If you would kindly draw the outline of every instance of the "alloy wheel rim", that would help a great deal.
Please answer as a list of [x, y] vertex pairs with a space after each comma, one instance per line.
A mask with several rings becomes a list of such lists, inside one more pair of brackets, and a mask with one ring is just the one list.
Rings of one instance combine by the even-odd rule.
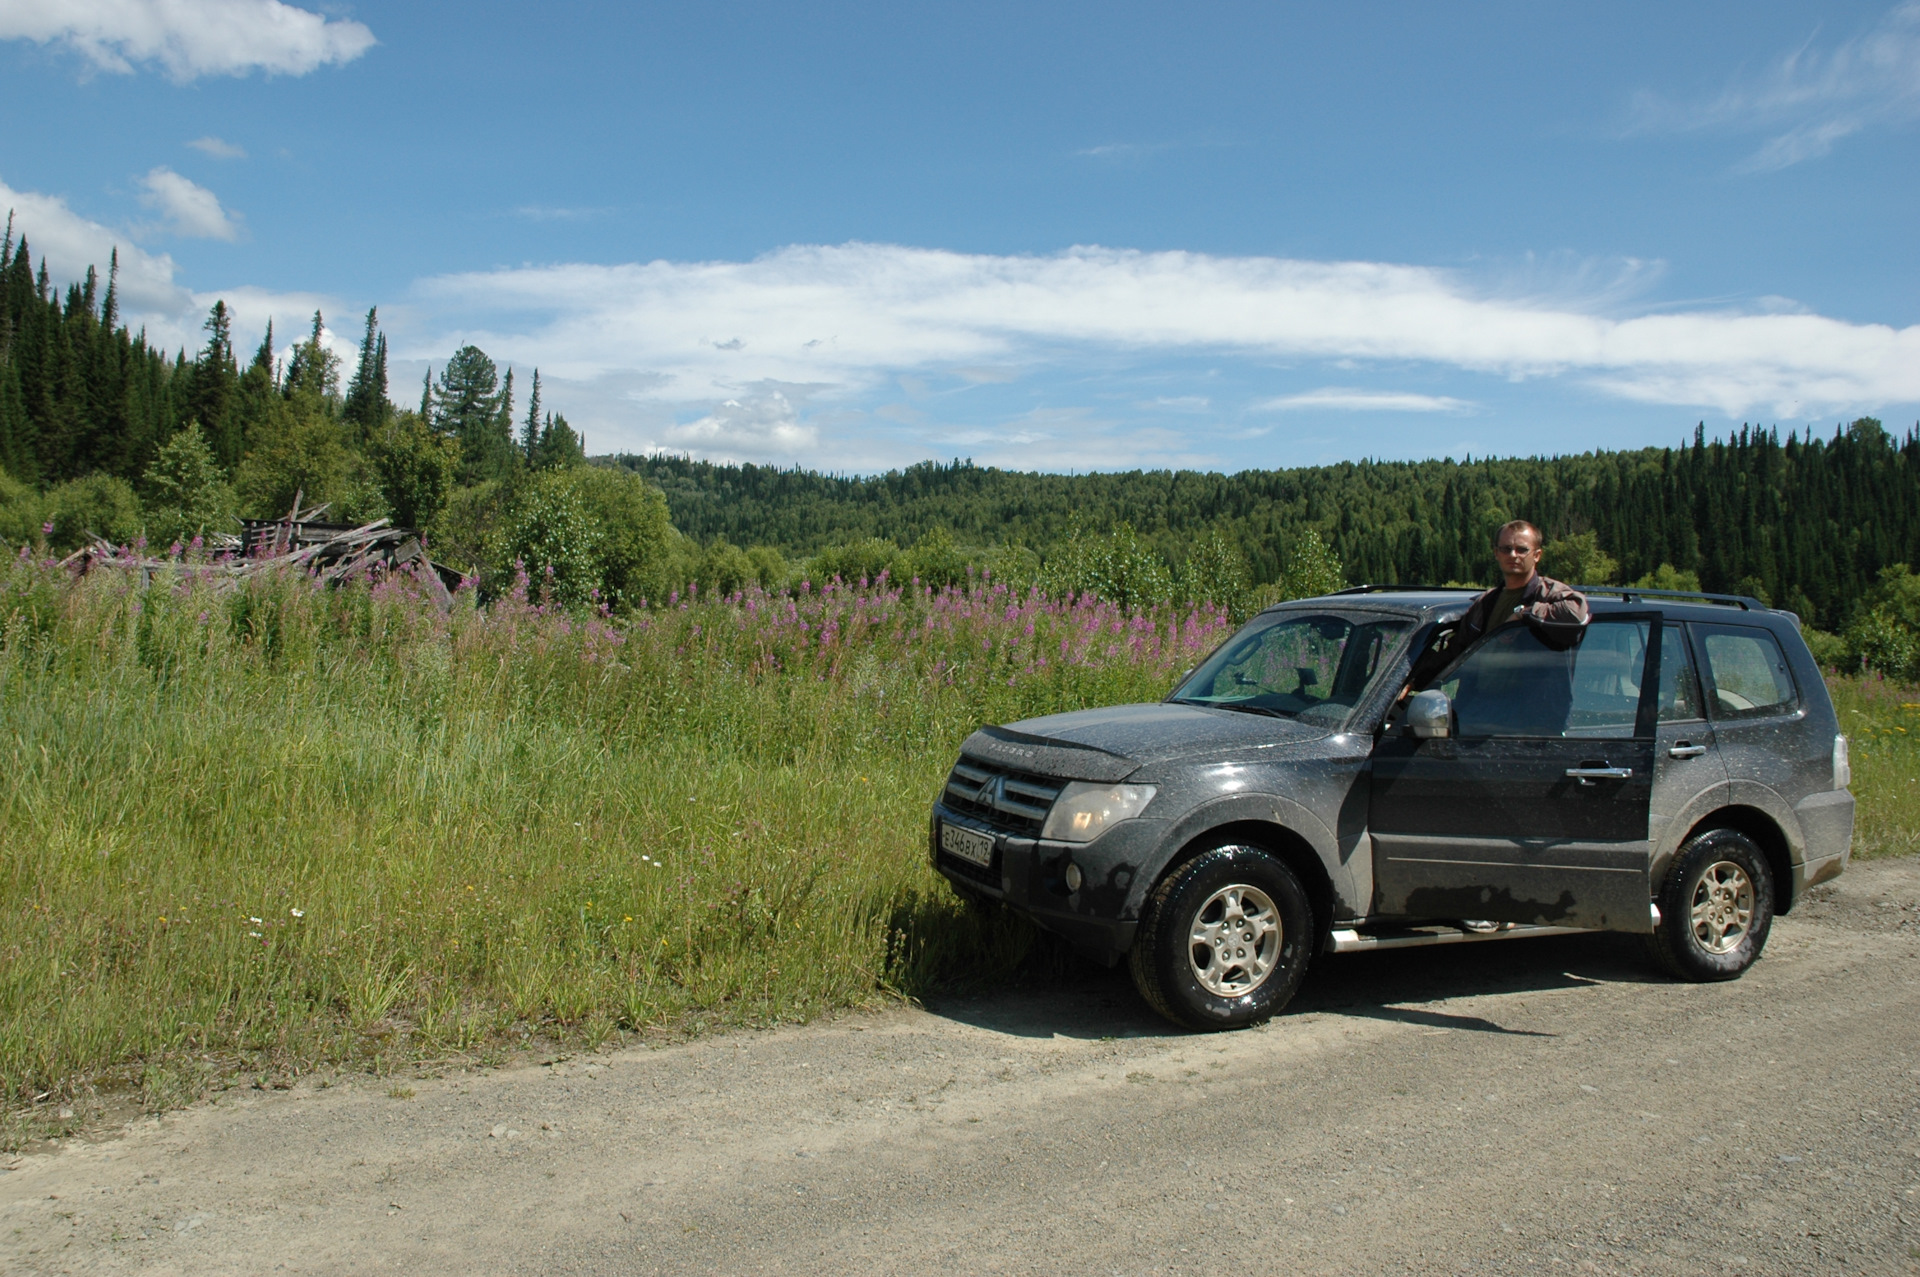
[[1189, 960], [1193, 974], [1202, 987], [1215, 996], [1231, 998], [1247, 995], [1262, 986], [1275, 968], [1283, 938], [1283, 928], [1277, 907], [1271, 897], [1256, 887], [1234, 883], [1213, 892], [1195, 913], [1190, 931]]
[[1690, 921], [1696, 942], [1709, 954], [1724, 955], [1738, 948], [1749, 935], [1754, 913], [1755, 893], [1752, 879], [1743, 867], [1731, 861], [1719, 861], [1708, 867], [1696, 883], [1690, 907]]

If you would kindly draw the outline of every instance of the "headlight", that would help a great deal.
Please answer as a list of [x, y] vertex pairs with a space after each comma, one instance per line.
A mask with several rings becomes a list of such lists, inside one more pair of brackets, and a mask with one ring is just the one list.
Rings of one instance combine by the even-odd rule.
[[1116, 823], [1139, 815], [1157, 792], [1154, 786], [1079, 782], [1071, 782], [1060, 793], [1041, 832], [1041, 838], [1078, 843], [1090, 842]]

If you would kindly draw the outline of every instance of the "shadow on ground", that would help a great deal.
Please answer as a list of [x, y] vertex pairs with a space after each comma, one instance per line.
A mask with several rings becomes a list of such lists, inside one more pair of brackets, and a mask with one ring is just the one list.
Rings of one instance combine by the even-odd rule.
[[[1442, 1004], [1457, 998], [1550, 991], [1598, 984], [1666, 982], [1644, 959], [1638, 937], [1596, 934], [1321, 957], [1314, 965], [1286, 1014], [1318, 1013], [1496, 1034], [1537, 1034], [1504, 1026], [1495, 1019], [1448, 1012]], [[969, 995], [929, 997], [927, 1011], [946, 1019], [1009, 1036], [1085, 1039], [1177, 1036], [1184, 1033], [1149, 1010], [1134, 991], [1124, 964], [1108, 970], [1059, 946], [1042, 949], [1013, 986]]]

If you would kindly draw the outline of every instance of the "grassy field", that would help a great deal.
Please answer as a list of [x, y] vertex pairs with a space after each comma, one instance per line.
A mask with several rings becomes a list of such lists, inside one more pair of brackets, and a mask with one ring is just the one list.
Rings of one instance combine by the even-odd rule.
[[1891, 684], [1872, 674], [1862, 677], [1829, 677], [1828, 683], [1843, 730], [1849, 737], [1857, 811], [1854, 853], [1860, 857], [1920, 853], [1920, 688]]
[[[925, 813], [960, 740], [977, 725], [1092, 704], [1155, 698], [1228, 631], [1218, 613], [1127, 617], [1101, 605], [1066, 606], [985, 587], [939, 595], [884, 589], [673, 603], [628, 623], [548, 612], [523, 597], [442, 615], [400, 582], [323, 592], [294, 576], [223, 595], [188, 572], [143, 589], [127, 574], [99, 572], [80, 582], [23, 559], [0, 577], [0, 1041], [0, 1101], [12, 1140], [77, 1121], [109, 1090], [157, 1107], [192, 1097], [214, 1076], [289, 1077], [320, 1065], [382, 1068], [549, 1039], [589, 1045], [628, 1032], [798, 1018], [1011, 971], [1033, 940], [1024, 924], [965, 911], [925, 865]], [[1833, 684], [1853, 745], [1862, 855], [1915, 850], [1920, 828], [1920, 693], [1854, 679]]]
[[395, 583], [322, 592], [296, 576], [224, 596], [189, 575], [141, 591], [126, 574], [99, 572], [78, 584], [25, 561], [0, 580], [0, 755], [9, 776], [0, 811], [0, 1101], [52, 1112], [109, 1085], [137, 1087], [150, 1105], [193, 1094], [208, 1069], [289, 1075], [323, 1062], [388, 1066], [538, 1037], [592, 1043], [626, 1030], [796, 1018], [1010, 968], [1032, 939], [1024, 925], [969, 915], [925, 864], [926, 811], [960, 740], [976, 725], [1097, 703], [1156, 698], [1227, 631], [1221, 615], [1125, 617], [1102, 605], [1063, 606], [1003, 592], [831, 591], [786, 599], [675, 603], [627, 625], [546, 612], [522, 598], [444, 616]]

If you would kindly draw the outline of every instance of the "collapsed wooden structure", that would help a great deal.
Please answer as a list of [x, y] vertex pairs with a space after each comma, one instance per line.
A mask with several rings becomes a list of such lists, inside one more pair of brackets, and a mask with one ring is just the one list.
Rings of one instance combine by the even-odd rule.
[[[301, 512], [299, 495], [285, 518], [271, 520], [243, 519], [240, 534], [216, 534], [205, 541], [214, 558], [189, 565], [204, 578], [229, 587], [257, 574], [297, 568], [328, 584], [356, 577], [379, 577], [405, 572], [413, 576], [442, 610], [452, 607], [452, 593], [464, 580], [462, 572], [433, 561], [427, 553], [419, 530], [392, 526], [383, 518], [359, 526], [321, 522], [328, 505]], [[62, 564], [82, 574], [95, 568], [140, 571], [149, 582], [156, 571], [178, 570], [185, 565], [180, 558], [143, 555], [97, 537], [65, 558]]]

